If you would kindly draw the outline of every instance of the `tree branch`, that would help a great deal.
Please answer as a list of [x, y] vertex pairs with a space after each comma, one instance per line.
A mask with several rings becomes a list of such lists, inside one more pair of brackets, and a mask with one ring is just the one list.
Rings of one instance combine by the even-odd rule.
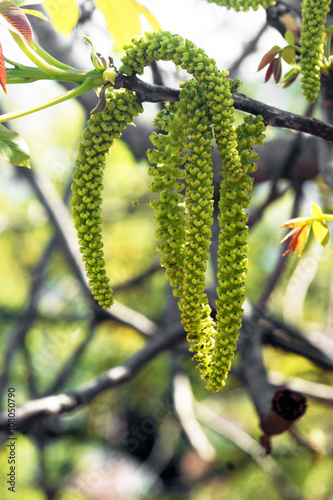
[[[151, 340], [146, 344], [144, 348], [137, 352], [122, 365], [112, 368], [107, 372], [78, 389], [67, 393], [42, 398], [27, 402], [16, 411], [16, 430], [20, 431], [28, 432], [30, 424], [34, 421], [47, 417], [61, 414], [67, 412], [71, 412], [79, 407], [88, 403], [97, 396], [107, 390], [119, 386], [132, 379], [139, 369], [144, 366], [163, 351], [170, 348], [173, 344], [185, 338], [185, 334], [181, 325], [177, 324], [170, 326], [168, 330], [161, 332], [153, 336]], [[8, 420], [8, 415], [4, 412], [0, 414], [0, 430], [4, 431], [7, 430]]]
[[[250, 98], [238, 92], [233, 92], [234, 108], [255, 115], [262, 115], [266, 124], [267, 125], [281, 128], [285, 128], [307, 133], [321, 138], [333, 143], [333, 126], [327, 124], [315, 118], [310, 118], [276, 108]], [[180, 90], [147, 83], [134, 76], [128, 76], [118, 73], [114, 85], [115, 89], [125, 88], [134, 91], [137, 95], [140, 102], [148, 102], [175, 101], [179, 100]]]

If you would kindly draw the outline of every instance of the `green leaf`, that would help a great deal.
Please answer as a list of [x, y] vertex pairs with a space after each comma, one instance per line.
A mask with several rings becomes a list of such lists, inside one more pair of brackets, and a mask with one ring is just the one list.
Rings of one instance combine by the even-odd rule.
[[289, 45], [293, 45], [295, 44], [295, 40], [293, 35], [291, 31], [289, 30], [287, 30], [285, 34], [285, 39]]
[[285, 74], [283, 79], [281, 83], [281, 87], [284, 88], [286, 88], [290, 86], [297, 78], [300, 72], [299, 68], [293, 68]]
[[324, 246], [328, 243], [330, 235], [329, 233], [329, 229], [325, 221], [323, 220], [319, 220], [321, 221], [314, 221], [312, 225], [312, 228], [315, 236], [318, 242], [323, 246]]
[[322, 218], [323, 213], [320, 207], [314, 202], [312, 202], [311, 205], [311, 213], [312, 217]]
[[98, 56], [95, 45], [88, 36], [83, 36], [83, 39], [90, 45], [91, 49], [91, 59], [95, 68], [98, 70], [102, 70], [106, 69], [105, 64], [104, 66], [103, 62], [99, 56]]
[[295, 51], [292, 47], [288, 46], [282, 50], [281, 55], [285, 62], [286, 62], [291, 65], [295, 65], [296, 63], [296, 56]]
[[4, 58], [1, 43], [0, 45], [0, 84], [6, 93], [7, 93], [6, 88], [6, 70]]
[[45, 0], [43, 6], [51, 20], [54, 30], [66, 36], [70, 35], [77, 23], [79, 18], [79, 8], [75, 0]]
[[35, 17], [37, 17], [43, 20], [48, 21], [49, 21], [49, 19], [45, 17], [45, 15], [41, 12], [34, 9], [26, 9], [22, 8], [21, 10], [27, 15], [31, 15]]
[[151, 14], [151, 13], [147, 8], [136, 2], [137, 6], [138, 12], [144, 15], [144, 16], [150, 24], [154, 30], [160, 30], [162, 29], [160, 24], [153, 14]]
[[118, 0], [95, 0], [95, 4], [102, 12], [106, 21], [108, 29], [114, 39], [117, 49], [121, 49], [124, 44], [130, 41], [133, 37], [141, 34], [141, 26], [139, 17], [132, 0], [122, 0], [121, 2]]
[[21, 7], [29, 5], [33, 5], [40, 4], [44, 2], [44, 0], [11, 0], [19, 7]]
[[22, 137], [21, 137], [15, 132], [8, 129], [0, 123], [0, 157], [5, 160], [14, 165], [30, 168], [29, 160], [30, 154], [28, 146]]
[[25, 40], [30, 44], [32, 40], [32, 32], [30, 24], [27, 18], [20, 8], [16, 4], [9, 0], [2, 0], [0, 3], [0, 23], [5, 26], [8, 30], [13, 31], [18, 34], [24, 37]]
[[154, 16], [144, 7], [134, 0], [95, 0], [95, 4], [102, 12], [106, 21], [108, 29], [114, 39], [117, 50], [121, 50], [124, 44], [129, 42], [133, 37], [141, 34], [141, 26], [139, 14], [143, 14], [154, 29], [160, 29], [160, 25]]

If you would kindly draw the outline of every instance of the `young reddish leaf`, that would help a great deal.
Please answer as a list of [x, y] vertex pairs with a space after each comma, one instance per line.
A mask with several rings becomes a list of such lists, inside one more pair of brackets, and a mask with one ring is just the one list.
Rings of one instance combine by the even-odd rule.
[[266, 83], [270, 78], [273, 72], [274, 64], [274, 59], [270, 64], [266, 72], [265, 78], [264, 82]]
[[0, 84], [6, 93], [7, 93], [6, 88], [6, 70], [4, 58], [1, 43], [0, 45]]
[[296, 249], [298, 249], [298, 256], [301, 256], [308, 238], [311, 225], [311, 223], [305, 224], [300, 227], [295, 227], [281, 240], [281, 244], [285, 243], [286, 239], [292, 238], [289, 244], [288, 250], [284, 252], [283, 255], [284, 256], [290, 252], [295, 253]]
[[274, 59], [274, 64], [273, 73], [276, 84], [277, 83], [280, 81], [281, 76], [282, 72], [282, 68], [281, 57], [279, 57]]
[[274, 46], [271, 50], [264, 55], [258, 67], [257, 71], [259, 71], [265, 67], [268, 64], [272, 62], [275, 56], [281, 49], [279, 46]]
[[30, 44], [32, 40], [32, 32], [30, 24], [26, 16], [22, 11], [16, 4], [9, 0], [2, 0], [0, 3], [0, 15], [4, 17], [0, 18], [0, 23], [4, 25], [8, 29], [17, 33], [24, 37], [25, 40]]
[[289, 64], [292, 65], [296, 64], [296, 56], [295, 51], [292, 47], [288, 46], [284, 48], [281, 53], [282, 58]]

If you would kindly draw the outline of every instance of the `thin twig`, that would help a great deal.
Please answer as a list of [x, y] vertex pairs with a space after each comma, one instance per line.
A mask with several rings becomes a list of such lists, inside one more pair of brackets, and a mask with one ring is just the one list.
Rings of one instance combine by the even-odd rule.
[[216, 458], [216, 454], [215, 450], [207, 438], [200, 425], [197, 420], [194, 409], [194, 401], [191, 386], [187, 376], [181, 373], [177, 373], [173, 378], [173, 392], [175, 407], [177, 413], [181, 424], [192, 446], [203, 460], [207, 462], [211, 462]]
[[269, 456], [264, 457], [262, 448], [253, 438], [237, 425], [233, 422], [229, 421], [206, 406], [196, 402], [194, 407], [199, 420], [215, 431], [221, 434], [249, 455], [264, 471], [275, 483], [280, 491], [283, 492], [285, 498], [296, 500], [302, 498], [299, 492], [293, 484], [289, 482], [285, 476], [281, 472], [275, 460]]
[[[67, 412], [71, 412], [80, 407], [87, 404], [98, 395], [105, 391], [123, 384], [132, 379], [137, 372], [141, 368], [163, 351], [169, 349], [175, 343], [185, 338], [184, 329], [178, 324], [172, 325], [168, 329], [153, 336], [143, 349], [139, 351], [130, 358], [123, 364], [112, 369], [78, 389], [68, 393], [60, 394], [27, 402], [16, 411], [16, 428], [18, 431], [33, 421], [53, 415], [58, 415]], [[8, 421], [6, 413], [0, 413], [0, 430], [7, 429]]]
[[302, 344], [293, 340], [289, 339], [285, 336], [280, 335], [273, 331], [266, 331], [263, 341], [272, 345], [280, 348], [287, 352], [290, 352], [301, 356], [315, 363], [320, 366], [326, 370], [333, 370], [333, 359], [331, 358], [315, 346], [313, 344], [309, 345]]
[[235, 78], [240, 66], [248, 56], [253, 54], [256, 51], [257, 45], [263, 35], [267, 29], [268, 26], [266, 22], [265, 23], [254, 36], [245, 46], [242, 53], [239, 58], [235, 60], [229, 69], [229, 78]]
[[68, 360], [64, 364], [60, 372], [52, 383], [49, 387], [40, 397], [46, 397], [51, 395], [55, 393], [61, 389], [72, 373], [74, 368], [76, 367], [76, 364], [90, 343], [93, 338], [96, 325], [94, 318], [90, 323], [88, 333], [86, 337], [80, 345], [76, 349], [72, 354]]

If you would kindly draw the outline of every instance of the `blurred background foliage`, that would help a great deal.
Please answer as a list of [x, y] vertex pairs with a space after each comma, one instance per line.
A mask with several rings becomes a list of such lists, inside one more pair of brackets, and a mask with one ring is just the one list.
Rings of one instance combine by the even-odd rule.
[[[161, 354], [148, 364], [129, 382], [96, 398], [87, 406], [61, 418], [48, 418], [47, 432], [30, 436], [20, 435], [17, 446], [17, 493], [7, 492], [6, 481], [8, 451], [4, 445], [0, 451], [0, 497], [24, 500], [94, 500], [152, 498], [157, 500], [170, 498], [199, 500], [222, 499], [243, 500], [297, 498], [312, 500], [333, 499], [333, 402], [310, 398], [306, 415], [298, 423], [293, 433], [274, 438], [273, 456], [264, 458], [257, 442], [260, 435], [257, 415], [238, 378], [230, 374], [227, 386], [216, 395], [207, 392], [184, 347]], [[93, 327], [90, 306], [61, 248], [57, 245], [46, 267], [35, 318], [20, 349], [16, 351], [10, 369], [10, 386], [15, 387], [17, 406], [49, 392], [55, 379], [78, 346], [86, 340], [87, 345], [60, 391], [68, 392], [122, 363], [145, 344], [144, 338], [130, 327], [107, 321]], [[117, 140], [107, 161], [103, 199], [104, 239], [107, 268], [118, 301], [156, 322], [160, 321], [169, 299], [169, 289], [161, 269], [149, 274], [136, 286], [120, 286], [143, 273], [158, 262], [153, 215], [149, 205], [147, 160], [137, 161], [125, 141]], [[30, 300], [32, 276], [54, 232], [47, 213], [21, 172], [13, 166], [1, 162], [0, 177], [0, 320], [1, 328], [0, 359], [4, 359], [9, 340]], [[324, 334], [333, 343], [332, 264], [332, 242], [322, 252], [316, 242], [310, 241], [302, 259], [289, 258], [286, 268], [270, 298], [268, 310], [292, 323], [319, 343]], [[14, 127], [28, 142], [32, 155], [32, 168], [52, 184], [59, 197], [64, 197], [72, 173], [76, 150], [85, 121], [85, 112], [79, 103], [69, 102], [57, 107], [16, 121]], [[245, 42], [263, 21], [263, 13], [233, 14], [198, 0], [187, 1], [179, 13], [179, 2], [152, 1], [148, 5], [163, 27], [168, 29], [172, 18], [181, 35], [192, 37], [198, 45], [212, 44], [205, 35], [208, 29], [216, 38], [213, 48], [220, 67], [231, 65]], [[279, 226], [290, 216], [294, 193], [288, 188], [282, 197], [269, 206], [250, 234], [249, 272], [247, 282], [247, 300], [256, 303], [281, 254]], [[255, 71], [262, 54], [272, 46], [277, 35], [271, 30], [261, 40], [258, 50], [243, 62], [238, 75], [244, 83], [241, 91], [256, 99], [302, 114], [306, 109], [297, 83], [285, 92], [270, 82], [265, 87]], [[180, 424], [171, 395], [179, 369], [188, 375], [196, 402], [198, 419], [213, 451], [209, 460], [193, 448]], [[296, 378], [331, 385], [333, 376], [302, 357], [266, 345], [264, 352], [265, 364], [273, 379], [283, 381]], [[32, 100], [38, 101], [53, 85], [43, 82], [23, 89], [9, 88], [9, 100], [2, 98], [2, 107], [8, 110]], [[311, 200], [331, 206], [331, 191], [323, 191], [319, 182], [309, 181], [304, 193], [300, 215], [308, 213]], [[261, 205], [269, 190], [268, 182], [258, 184], [253, 191], [252, 210]], [[99, 18], [95, 12], [93, 21], [84, 28], [93, 39], [107, 40], [104, 27], [97, 33]], [[235, 50], [226, 52], [220, 37], [225, 25], [228, 33], [237, 33], [230, 45]], [[172, 83], [180, 79], [175, 69], [162, 69], [162, 74]], [[267, 137], [272, 140], [286, 133], [277, 129], [269, 129]], [[81, 52], [83, 44], [74, 32], [72, 39]], [[115, 53], [110, 40], [102, 52]], [[154, 105], [147, 105], [147, 115], [152, 117]], [[248, 32], [242, 27], [249, 15]], [[203, 13], [206, 24], [198, 25]], [[140, 120], [148, 124], [145, 114]], [[280, 488], [283, 481], [289, 488]], [[234, 425], [232, 433], [227, 423]]]

